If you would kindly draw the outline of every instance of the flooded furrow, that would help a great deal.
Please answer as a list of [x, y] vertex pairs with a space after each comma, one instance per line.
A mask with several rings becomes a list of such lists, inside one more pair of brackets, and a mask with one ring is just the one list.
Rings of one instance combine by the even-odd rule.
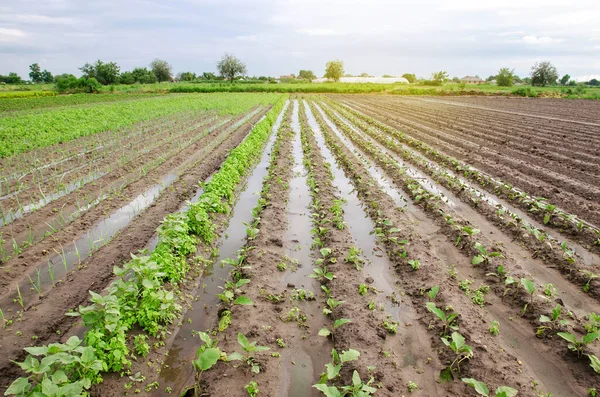
[[[311, 291], [316, 297], [320, 292], [320, 285], [315, 279], [307, 277], [313, 272], [313, 256], [311, 255], [313, 239], [311, 232], [313, 228], [311, 216], [311, 204], [312, 200], [307, 181], [308, 173], [303, 162], [304, 157], [301, 140], [301, 130], [299, 118], [299, 102], [294, 100], [291, 126], [294, 133], [292, 144], [292, 153], [294, 160], [292, 171], [292, 177], [289, 183], [289, 194], [287, 202], [288, 221], [284, 239], [284, 246], [287, 252], [288, 266], [281, 280], [282, 286]], [[314, 336], [309, 338], [303, 338], [282, 353], [281, 379], [279, 395], [286, 395], [291, 397], [320, 396], [319, 392], [311, 386], [317, 382], [325, 364], [329, 361], [329, 352], [333, 346], [327, 339]], [[327, 326], [326, 319], [315, 301], [304, 300], [297, 302], [298, 308], [306, 315], [310, 329], [314, 331]]]
[[326, 124], [333, 130], [336, 135], [347, 148], [364, 164], [365, 168], [372, 178], [376, 180], [381, 189], [390, 196], [398, 207], [408, 209], [412, 208], [412, 204], [395, 188], [391, 184], [384, 175], [384, 171], [375, 164], [371, 164], [362, 151], [355, 146], [337, 127], [328, 117], [321, 108], [318, 103], [314, 102], [315, 107], [323, 118]]
[[164, 367], [161, 372], [158, 380], [162, 388], [154, 394], [159, 395], [168, 395], [164, 387], [170, 387], [177, 396], [193, 384], [195, 372], [191, 363], [195, 357], [197, 348], [200, 342], [194, 335], [194, 331], [205, 331], [213, 327], [217, 321], [220, 301], [215, 294], [221, 293], [221, 288], [229, 277], [231, 266], [222, 263], [223, 259], [237, 258], [237, 253], [246, 244], [246, 227], [243, 223], [251, 223], [253, 218], [252, 209], [257, 205], [262, 187], [263, 179], [267, 174], [271, 151], [276, 138], [276, 132], [280, 125], [287, 106], [286, 104], [272, 128], [271, 136], [263, 153], [259, 163], [254, 169], [239, 193], [238, 200], [232, 211], [232, 215], [227, 228], [217, 243], [219, 250], [218, 258], [210, 264], [206, 266], [200, 279], [202, 284], [198, 289], [192, 307], [187, 311], [186, 317], [192, 321], [183, 322], [173, 339]]
[[374, 225], [364, 208], [350, 180], [337, 163], [333, 154], [327, 146], [319, 125], [310, 108], [306, 106], [308, 122], [315, 135], [321, 154], [329, 165], [334, 177], [333, 184], [340, 192], [343, 199], [344, 220], [347, 225], [356, 247], [360, 250], [365, 260], [365, 264], [360, 271], [363, 280], [372, 280], [372, 286], [382, 293], [375, 296], [378, 306], [382, 306], [387, 314], [400, 324], [401, 338], [387, 338], [385, 345], [388, 351], [400, 352], [402, 354], [401, 367], [405, 376], [410, 375], [411, 379], [427, 382], [433, 382], [437, 380], [430, 377], [424, 379], [422, 374], [415, 373], [414, 368], [418, 357], [422, 357], [426, 351], [428, 357], [436, 357], [431, 349], [427, 335], [427, 331], [420, 323], [418, 314], [412, 305], [403, 304], [399, 299], [392, 300], [392, 296], [396, 296], [396, 289], [390, 280], [395, 280], [394, 267], [385, 252], [385, 248], [380, 247], [372, 230]]

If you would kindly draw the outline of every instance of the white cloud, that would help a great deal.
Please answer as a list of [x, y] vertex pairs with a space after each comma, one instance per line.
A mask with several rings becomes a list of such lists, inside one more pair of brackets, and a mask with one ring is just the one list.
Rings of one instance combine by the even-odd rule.
[[539, 36], [527, 35], [529, 36], [523, 36], [522, 41], [528, 44], [540, 45], [555, 44], [564, 42], [565, 40], [561, 38], [555, 38], [548, 36]]
[[9, 13], [0, 15], [0, 21], [23, 24], [49, 24], [72, 25], [81, 24], [87, 22], [69, 17], [56, 17], [44, 15], [26, 14], [7, 14]]
[[303, 28], [301, 29], [297, 29], [296, 32], [297, 33], [310, 36], [332, 36], [341, 35], [343, 34], [332, 29], [322, 28]]
[[576, 81], [581, 82], [586, 82], [592, 80], [590, 79], [595, 79], [600, 81], [600, 74], [592, 74], [590, 75], [578, 76], [574, 78]]
[[16, 42], [26, 37], [27, 33], [22, 30], [18, 29], [8, 28], [0, 28], [0, 42]]

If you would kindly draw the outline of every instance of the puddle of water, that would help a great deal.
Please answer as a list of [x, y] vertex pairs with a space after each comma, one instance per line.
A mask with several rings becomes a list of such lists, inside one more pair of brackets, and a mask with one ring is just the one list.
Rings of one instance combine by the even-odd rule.
[[426, 175], [416, 168], [405, 162], [395, 153], [386, 148], [386, 147], [359, 129], [342, 115], [328, 106], [328, 107], [338, 118], [358, 135], [362, 139], [373, 144], [386, 155], [394, 160], [401, 168], [405, 169], [408, 175], [414, 179], [427, 191], [438, 196], [451, 208], [464, 207], [464, 205], [460, 202], [450, 199], [451, 193], [437, 184]]
[[[202, 288], [198, 288], [196, 300], [186, 315], [192, 322], [185, 321], [178, 330], [169, 352], [165, 367], [161, 372], [159, 379], [161, 386], [160, 390], [164, 390], [167, 386], [172, 388], [176, 395], [186, 390], [186, 387], [193, 383], [194, 371], [191, 362], [195, 358], [197, 347], [201, 342], [196, 338], [192, 336], [192, 331], [208, 330], [216, 323], [220, 302], [216, 295], [229, 277], [230, 265], [220, 266], [221, 261], [228, 258], [236, 258], [238, 250], [242, 248], [246, 242], [246, 228], [244, 222], [248, 223], [252, 221], [252, 210], [258, 202], [262, 188], [263, 179], [267, 174], [267, 170], [273, 145], [276, 139], [276, 132], [280, 125], [287, 107], [287, 103], [272, 128], [272, 134], [263, 153], [259, 164], [254, 168], [245, 185], [233, 210], [233, 214], [228, 227], [218, 242], [219, 250], [219, 257], [213, 264], [204, 269], [202, 280]], [[169, 395], [161, 391], [158, 395]]]
[[[154, 185], [138, 196], [128, 204], [119, 209], [107, 218], [97, 224], [83, 236], [63, 248], [49, 259], [47, 265], [42, 266], [29, 275], [33, 283], [28, 279], [19, 286], [23, 300], [27, 302], [38, 294], [38, 287], [42, 293], [48, 288], [52, 287], [52, 276], [56, 282], [88, 256], [106, 244], [138, 214], [150, 206], [165, 188], [172, 184], [177, 178], [178, 174], [168, 174], [159, 183]], [[4, 307], [14, 305], [11, 301], [18, 295], [16, 291], [9, 296], [2, 299], [0, 306]]]
[[366, 158], [363, 152], [356, 147], [353, 143], [349, 141], [331, 120], [327, 116], [317, 103], [313, 103], [315, 107], [319, 112], [328, 126], [332, 129], [337, 136], [348, 149], [356, 155], [365, 166], [366, 169], [374, 180], [376, 180], [382, 190], [391, 197], [398, 207], [402, 208], [406, 207], [410, 208], [411, 204], [391, 184], [384, 176], [384, 171], [379, 167], [370, 163]]
[[294, 100], [291, 126], [294, 133], [292, 144], [292, 154], [294, 158], [294, 165], [292, 171], [292, 177], [289, 183], [288, 210], [288, 225], [285, 235], [285, 242], [287, 249], [287, 255], [296, 263], [289, 266], [282, 279], [283, 285], [293, 284], [298, 288], [309, 290], [316, 294], [320, 289], [318, 282], [307, 276], [313, 272], [311, 252], [312, 238], [311, 231], [313, 227], [310, 213], [311, 197], [307, 182], [307, 172], [303, 163], [303, 151], [300, 137], [299, 106], [298, 102]]

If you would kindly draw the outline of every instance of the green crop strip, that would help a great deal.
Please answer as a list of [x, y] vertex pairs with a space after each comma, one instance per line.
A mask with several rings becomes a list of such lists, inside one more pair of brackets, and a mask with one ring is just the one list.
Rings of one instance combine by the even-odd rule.
[[99, 132], [131, 125], [141, 121], [152, 119], [166, 115], [197, 110], [217, 110], [221, 114], [238, 114], [244, 112], [257, 105], [274, 103], [281, 96], [276, 94], [269, 95], [259, 94], [219, 94], [215, 95], [195, 95], [160, 97], [117, 103], [102, 103], [83, 108], [69, 108], [48, 110], [33, 114], [0, 117], [0, 140], [3, 144], [0, 148], [0, 158], [9, 156], [35, 149], [69, 141], [82, 136], [86, 136]]
[[[245, 140], [230, 153], [220, 170], [206, 186], [204, 192], [197, 203], [191, 205], [189, 211], [167, 215], [158, 230], [159, 241], [153, 252], [147, 256], [135, 256], [122, 267], [115, 267], [114, 272], [117, 279], [113, 282], [104, 296], [90, 291], [92, 304], [67, 315], [80, 317], [88, 328], [83, 339], [87, 354], [80, 359], [96, 363], [87, 370], [84, 383], [80, 377], [81, 371], [72, 369], [73, 361], [67, 356], [57, 365], [40, 367], [39, 362], [31, 351], [24, 364], [18, 364], [28, 372], [28, 377], [18, 378], [7, 391], [7, 395], [33, 396], [44, 390], [58, 390], [52, 395], [74, 395], [68, 391], [75, 386], [88, 390], [92, 384], [102, 382], [101, 372], [122, 372], [131, 366], [128, 332], [138, 326], [153, 336], [164, 338], [166, 334], [166, 327], [176, 319], [181, 309], [175, 298], [179, 283], [190, 269], [186, 256], [195, 252], [199, 237], [210, 243], [214, 237], [207, 239], [207, 230], [214, 232], [216, 228], [211, 219], [216, 213], [229, 213], [237, 185], [259, 159], [255, 154], [263, 150], [270, 135], [271, 129], [287, 98], [281, 95], [277, 102], [262, 121], [255, 126]], [[78, 354], [83, 352], [82, 348], [66, 354]], [[205, 222], [197, 222], [199, 212]]]
[[[6, 100], [0, 102], [0, 112], [21, 111], [25, 112], [45, 108], [52, 108], [56, 107], [84, 105], [98, 103], [104, 103], [142, 99], [146, 99], [165, 94], [109, 94], [101, 95], [76, 94], [63, 96], [53, 95], [49, 95], [30, 97], [14, 97], [14, 99]], [[3, 94], [0, 94], [1, 99]]]

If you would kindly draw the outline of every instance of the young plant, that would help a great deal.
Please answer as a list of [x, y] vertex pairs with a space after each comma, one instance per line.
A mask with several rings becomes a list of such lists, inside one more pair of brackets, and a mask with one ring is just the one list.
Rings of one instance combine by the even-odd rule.
[[418, 389], [418, 384], [412, 381], [410, 381], [407, 383], [407, 387], [410, 393]]
[[578, 357], [582, 357], [581, 356], [585, 347], [600, 337], [600, 333], [597, 332], [589, 333], [582, 337], [580, 341], [574, 334], [567, 332], [558, 332], [557, 335], [569, 342], [568, 349], [572, 351], [577, 353]]
[[199, 332], [199, 336], [205, 344], [200, 347], [197, 352], [197, 356], [196, 360], [192, 361], [195, 371], [195, 378], [194, 393], [195, 397], [199, 397], [200, 393], [199, 387], [200, 387], [201, 376], [203, 372], [211, 368], [216, 364], [223, 354], [217, 346], [219, 340], [214, 340], [207, 334], [203, 332]]
[[564, 319], [558, 320], [562, 313], [562, 306], [558, 303], [553, 310], [550, 317], [543, 315], [540, 316], [539, 320], [543, 325], [539, 326], [536, 331], [536, 336], [540, 337], [544, 336], [547, 331], [552, 332], [562, 326], [568, 325], [568, 321]]
[[435, 286], [431, 288], [427, 293], [428, 300], [431, 302], [435, 301], [436, 298], [439, 292], [439, 286]]
[[360, 284], [358, 288], [359, 292], [360, 295], [363, 296], [368, 292], [368, 286], [365, 284]]
[[146, 335], [142, 334], [139, 335], [134, 338], [134, 345], [136, 353], [142, 356], [142, 357], [146, 357], [146, 356], [150, 349], [150, 347], [146, 341], [148, 338]]
[[231, 361], [243, 361], [251, 368], [251, 372], [256, 374], [260, 373], [260, 367], [254, 358], [254, 353], [266, 351], [270, 349], [269, 347], [257, 345], [256, 341], [250, 343], [244, 334], [238, 332], [238, 342], [242, 347], [245, 354], [235, 352], [229, 355], [228, 360]]
[[489, 330], [490, 333], [495, 336], [499, 335], [500, 332], [499, 327], [499, 322], [497, 321], [492, 321]]
[[472, 259], [472, 263], [473, 265], [477, 265], [481, 263], [484, 263], [484, 265], [488, 265], [490, 260], [490, 258], [497, 257], [502, 257], [502, 254], [499, 252], [490, 252], [488, 253], [486, 249], [483, 245], [478, 242], [475, 243], [475, 249], [480, 252]]
[[348, 253], [344, 261], [346, 263], [350, 263], [354, 264], [355, 268], [360, 271], [361, 270], [364, 263], [364, 258], [363, 260], [360, 256], [362, 253], [360, 249], [354, 246], [351, 246]]
[[342, 318], [335, 320], [333, 324], [332, 329], [326, 328], [322, 328], [318, 333], [319, 336], [323, 336], [327, 337], [330, 336], [334, 338], [335, 331], [342, 326], [351, 322], [353, 322], [351, 320], [343, 318]]
[[458, 326], [456, 323], [457, 317], [458, 319], [459, 314], [454, 312], [449, 314], [447, 314], [442, 310], [437, 307], [434, 302], [427, 302], [426, 305], [427, 309], [435, 315], [442, 321], [443, 325], [443, 330], [442, 335], [446, 335], [449, 329], [454, 331], [458, 330]]
[[536, 291], [535, 289], [535, 285], [532, 280], [530, 280], [526, 278], [521, 278], [520, 281], [521, 284], [528, 293], [529, 293], [530, 297], [530, 302], [526, 303], [523, 308], [522, 312], [522, 316], [525, 314], [528, 307], [533, 305], [533, 301], [534, 295]]
[[585, 292], [589, 292], [591, 285], [592, 280], [599, 277], [598, 275], [586, 270], [581, 271], [583, 272], [587, 279], [587, 281], [583, 288], [584, 293]]
[[414, 272], [420, 268], [420, 261], [417, 259], [413, 259], [415, 260], [408, 260], [408, 263], [411, 267]]
[[244, 387], [250, 397], [255, 397], [258, 395], [259, 391], [257, 382], [253, 381], [252, 381], [247, 384]]
[[442, 337], [441, 339], [444, 344], [452, 349], [455, 354], [455, 358], [452, 362], [448, 368], [448, 369], [452, 375], [456, 371], [460, 372], [460, 364], [465, 360], [470, 360], [473, 356], [473, 352], [471, 347], [465, 343], [465, 338], [461, 334], [457, 332], [453, 332], [449, 341], [447, 337]]
[[[488, 387], [484, 382], [478, 381], [472, 378], [462, 378], [461, 380], [465, 383], [474, 388], [476, 392], [480, 395], [485, 396], [490, 396]], [[513, 397], [517, 395], [518, 391], [510, 387], [506, 386], [501, 386], [496, 389], [494, 396], [497, 397]]]
[[337, 350], [334, 348], [331, 353], [332, 358], [332, 362], [325, 365], [326, 369], [326, 372], [321, 374], [321, 378], [319, 383], [323, 384], [330, 380], [336, 379], [339, 375], [342, 368], [343, 364], [348, 362], [357, 360], [360, 354], [357, 350], [351, 349], [344, 351], [340, 354], [338, 354]]
[[388, 319], [382, 321], [381, 326], [387, 331], [391, 334], [397, 334], [398, 330], [399, 323], [395, 321], [390, 317], [386, 318]]

